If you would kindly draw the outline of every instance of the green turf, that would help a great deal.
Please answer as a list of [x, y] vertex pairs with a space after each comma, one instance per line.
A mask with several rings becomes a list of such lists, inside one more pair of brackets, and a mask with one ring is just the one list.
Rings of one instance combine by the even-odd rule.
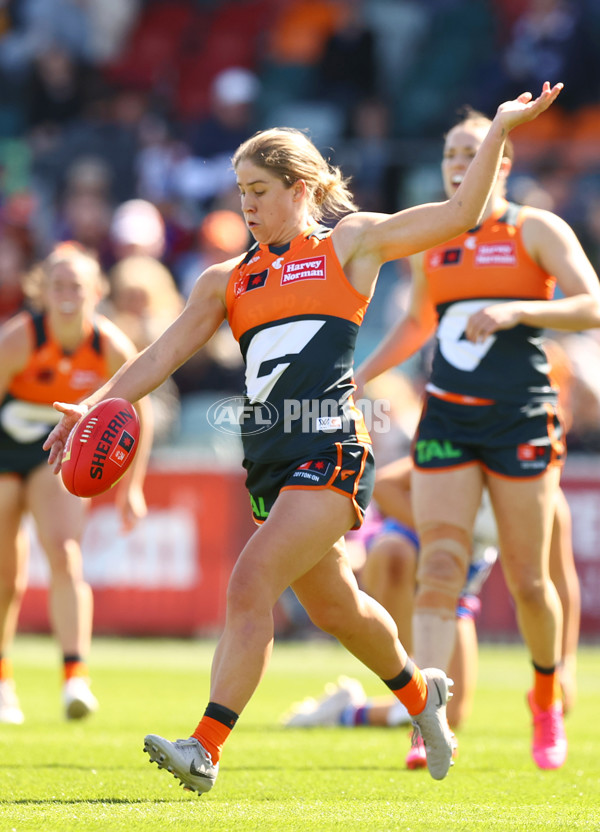
[[269, 672], [227, 744], [217, 785], [209, 795], [199, 797], [183, 791], [172, 777], [148, 763], [141, 749], [144, 733], [155, 732], [173, 739], [190, 734], [204, 708], [213, 643], [96, 639], [91, 660], [95, 690], [102, 709], [86, 723], [64, 723], [60, 713], [57, 645], [45, 637], [21, 636], [12, 652], [21, 700], [27, 718], [24, 726], [0, 726], [0, 831], [35, 832], [194, 830], [228, 832], [305, 830], [395, 832], [472, 832], [476, 830], [600, 830], [600, 648], [581, 648], [578, 705], [567, 721], [570, 743], [568, 764], [558, 772], [538, 772], [529, 756], [529, 720], [523, 697], [531, 675], [522, 647], [483, 647], [475, 711], [460, 736], [460, 759], [445, 781], [437, 783], [424, 772], [407, 772], [402, 765], [409, 741], [406, 729], [320, 729], [292, 731], [279, 728], [277, 718], [293, 700], [320, 693], [325, 682], [342, 673], [359, 677], [370, 694], [383, 692], [381, 684], [333, 642], [277, 644]]

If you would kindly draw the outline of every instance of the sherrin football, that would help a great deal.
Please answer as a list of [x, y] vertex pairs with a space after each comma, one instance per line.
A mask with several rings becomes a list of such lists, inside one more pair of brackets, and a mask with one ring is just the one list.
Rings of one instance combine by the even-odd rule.
[[110, 489], [125, 473], [133, 460], [138, 444], [140, 432], [139, 418], [132, 404], [125, 399], [111, 398], [102, 401], [91, 408], [75, 425], [68, 437], [61, 463], [61, 472], [63, 481], [67, 489], [73, 494], [80, 497], [90, 497], [98, 495]]

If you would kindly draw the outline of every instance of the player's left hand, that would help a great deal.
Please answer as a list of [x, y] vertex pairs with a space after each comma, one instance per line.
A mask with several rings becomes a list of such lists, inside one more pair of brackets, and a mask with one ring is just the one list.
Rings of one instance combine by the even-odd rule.
[[525, 92], [518, 96], [515, 100], [506, 102], [499, 106], [495, 118], [499, 119], [505, 129], [509, 131], [521, 124], [531, 121], [545, 111], [557, 98], [564, 86], [562, 81], [551, 87], [549, 82], [544, 82], [540, 95], [535, 100], [530, 92]]
[[520, 321], [521, 309], [519, 302], [507, 302], [484, 307], [471, 315], [468, 319], [465, 329], [465, 335], [468, 340], [474, 343], [480, 343], [495, 332], [499, 330], [514, 328]]
[[115, 504], [120, 515], [121, 521], [121, 532], [126, 533], [131, 531], [141, 519], [147, 515], [147, 506], [144, 494], [142, 488], [135, 484], [130, 484], [125, 481], [117, 487], [115, 498]]

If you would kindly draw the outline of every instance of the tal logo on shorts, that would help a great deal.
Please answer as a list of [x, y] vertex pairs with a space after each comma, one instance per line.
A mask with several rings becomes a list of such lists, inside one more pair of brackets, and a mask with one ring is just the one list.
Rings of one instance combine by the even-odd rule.
[[415, 450], [416, 460], [418, 464], [423, 464], [434, 459], [447, 460], [458, 458], [462, 456], [462, 451], [454, 447], [452, 443], [448, 440], [418, 440], [415, 444]]

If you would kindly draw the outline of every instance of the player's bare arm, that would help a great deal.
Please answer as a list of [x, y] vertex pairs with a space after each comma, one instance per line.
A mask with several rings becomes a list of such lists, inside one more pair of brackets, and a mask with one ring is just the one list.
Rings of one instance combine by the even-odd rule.
[[409, 306], [406, 314], [359, 367], [355, 375], [356, 382], [360, 390], [370, 380], [405, 361], [421, 349], [434, 334], [437, 324], [437, 313], [427, 290], [427, 283], [423, 269], [423, 253], [411, 257], [411, 269], [412, 279]]
[[523, 242], [529, 254], [547, 273], [555, 276], [563, 297], [549, 301], [538, 300], [509, 302], [482, 309], [470, 317], [465, 331], [466, 337], [473, 341], [481, 341], [498, 330], [511, 328], [519, 324], [566, 331], [577, 331], [590, 328], [600, 327], [600, 284], [593, 267], [570, 226], [555, 214], [539, 209], [531, 209], [522, 226]]
[[523, 93], [517, 99], [500, 105], [488, 132], [468, 169], [460, 186], [450, 199], [443, 202], [420, 205], [390, 215], [363, 213], [345, 216], [338, 224], [333, 235], [336, 251], [353, 284], [362, 294], [370, 295], [376, 275], [374, 264], [404, 257], [424, 250], [459, 235], [479, 222], [494, 186], [502, 158], [505, 140], [509, 132], [520, 124], [533, 120], [547, 109], [558, 96], [563, 86], [560, 82], [553, 87], [546, 81], [538, 98], [533, 101], [531, 93]]
[[223, 321], [226, 315], [225, 292], [229, 274], [236, 260], [209, 268], [197, 282], [184, 309], [179, 316], [159, 338], [143, 351], [127, 361], [106, 384], [78, 405], [56, 402], [54, 407], [64, 414], [62, 419], [49, 435], [44, 444], [44, 449], [50, 451], [48, 461], [58, 472], [63, 448], [70, 431], [87, 408], [108, 397], [118, 397], [134, 402], [147, 395], [163, 383], [171, 374], [208, 341]]
[[32, 350], [32, 342], [25, 315], [17, 315], [3, 324], [0, 328], [0, 400], [4, 398], [11, 379], [26, 366]]
[[[135, 526], [136, 522], [147, 514], [147, 507], [143, 491], [143, 485], [150, 457], [153, 439], [153, 414], [149, 397], [143, 397], [134, 404], [140, 420], [141, 431], [136, 453], [132, 464], [115, 488], [115, 502], [121, 518], [121, 529], [127, 533]], [[111, 375], [117, 372], [124, 363], [136, 356], [137, 350], [131, 339], [109, 319], [100, 316], [99, 325], [106, 340], [108, 365]], [[57, 472], [60, 467], [61, 455], [54, 464]]]

